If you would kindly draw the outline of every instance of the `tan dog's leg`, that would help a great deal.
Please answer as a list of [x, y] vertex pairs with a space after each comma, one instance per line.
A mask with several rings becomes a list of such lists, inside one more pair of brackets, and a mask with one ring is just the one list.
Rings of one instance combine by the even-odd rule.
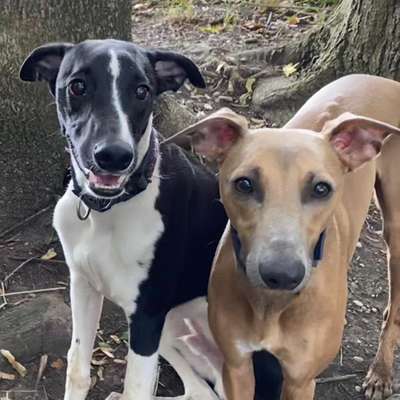
[[315, 384], [315, 380], [302, 382], [300, 385], [298, 382], [293, 382], [289, 380], [284, 380], [282, 391], [282, 400], [314, 400]]
[[236, 367], [231, 366], [225, 363], [223, 367], [223, 379], [225, 394], [227, 400], [254, 400], [255, 381], [254, 376], [252, 359], [250, 354], [250, 357], [246, 358], [240, 366]]
[[386, 165], [391, 161], [395, 160], [398, 155], [390, 154], [400, 150], [400, 142], [397, 138], [393, 138], [391, 143], [386, 146], [382, 155], [384, 158], [380, 160], [378, 165], [379, 171], [379, 176], [376, 189], [384, 220], [384, 235], [388, 250], [389, 278], [389, 295], [388, 304], [384, 314], [384, 319], [377, 353], [368, 373], [367, 377], [364, 383], [366, 398], [374, 400], [381, 400], [391, 395], [392, 391], [393, 369], [394, 351], [399, 340], [400, 336], [400, 182], [400, 178], [397, 171], [392, 166]]

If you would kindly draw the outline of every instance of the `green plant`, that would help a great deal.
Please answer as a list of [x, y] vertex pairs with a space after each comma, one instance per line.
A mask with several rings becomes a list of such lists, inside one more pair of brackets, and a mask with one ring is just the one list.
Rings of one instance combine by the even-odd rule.
[[195, 14], [193, 0], [169, 0], [168, 3], [167, 14], [169, 18], [175, 22], [180, 22], [189, 21], [193, 19]]

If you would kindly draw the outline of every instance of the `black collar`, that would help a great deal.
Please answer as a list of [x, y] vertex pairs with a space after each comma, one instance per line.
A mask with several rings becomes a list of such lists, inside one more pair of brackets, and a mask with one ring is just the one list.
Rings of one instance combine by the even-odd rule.
[[[71, 165], [71, 172], [73, 183], [73, 193], [85, 204], [88, 209], [86, 217], [80, 219], [86, 219], [91, 209], [100, 212], [108, 211], [114, 205], [128, 200], [145, 190], [151, 181], [156, 163], [159, 153], [158, 135], [154, 128], [150, 134], [150, 141], [148, 149], [139, 167], [133, 172], [125, 186], [125, 192], [116, 198], [110, 199], [100, 199], [88, 194], [82, 194], [82, 189], [79, 185], [76, 179], [74, 168]], [[74, 157], [72, 150], [71, 152], [71, 157]]]
[[[242, 248], [239, 236], [237, 230], [230, 223], [231, 239], [232, 237], [233, 246], [237, 262], [240, 269], [245, 270], [245, 264], [243, 260]], [[319, 239], [314, 249], [313, 256], [313, 265], [315, 268], [322, 259], [324, 254], [324, 250], [326, 235], [326, 229], [320, 235]]]

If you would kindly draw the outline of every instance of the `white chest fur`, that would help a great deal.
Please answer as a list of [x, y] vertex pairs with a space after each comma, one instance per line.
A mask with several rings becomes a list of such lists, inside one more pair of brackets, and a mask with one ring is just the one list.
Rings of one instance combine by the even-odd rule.
[[[57, 204], [55, 210], [53, 224], [60, 238], [68, 265], [72, 275], [77, 274], [88, 280], [95, 289], [124, 309], [127, 314], [133, 313], [135, 309], [135, 301], [139, 293], [139, 285], [148, 275], [148, 271], [154, 257], [156, 244], [164, 229], [161, 215], [155, 207], [155, 203], [159, 193], [159, 178], [154, 177], [146, 190], [129, 200], [115, 205], [108, 211], [101, 213], [92, 210], [89, 218], [85, 221], [80, 221], [77, 216], [76, 209], [79, 201], [72, 192], [70, 187]], [[153, 175], [158, 176], [158, 167]]]

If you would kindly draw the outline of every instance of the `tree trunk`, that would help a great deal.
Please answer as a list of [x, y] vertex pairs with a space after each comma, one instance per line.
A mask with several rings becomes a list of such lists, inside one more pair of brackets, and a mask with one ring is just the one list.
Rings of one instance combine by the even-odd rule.
[[299, 79], [293, 82], [287, 80], [270, 92], [269, 88], [272, 80], [259, 82], [255, 95], [255, 105], [265, 111], [265, 116], [275, 122], [281, 124], [287, 121], [304, 102], [307, 98], [329, 82], [346, 74], [355, 73], [366, 73], [400, 80], [400, 54], [397, 40], [400, 36], [400, 2], [392, 0], [343, 0], [331, 17], [324, 25], [313, 30], [307, 35], [304, 41], [295, 47], [291, 45], [286, 48], [274, 49], [269, 52], [271, 61], [277, 60], [285, 62], [299, 62], [302, 73]]
[[64, 142], [59, 134], [54, 103], [44, 84], [40, 85], [28, 85], [19, 81], [18, 72], [20, 65], [32, 49], [46, 42], [55, 41], [65, 41], [76, 42], [89, 38], [103, 38], [110, 37], [129, 40], [131, 35], [131, 0], [2, 0], [0, 8], [0, 146], [0, 232], [4, 229], [49, 203], [56, 193], [61, 193], [66, 160], [64, 153]]

